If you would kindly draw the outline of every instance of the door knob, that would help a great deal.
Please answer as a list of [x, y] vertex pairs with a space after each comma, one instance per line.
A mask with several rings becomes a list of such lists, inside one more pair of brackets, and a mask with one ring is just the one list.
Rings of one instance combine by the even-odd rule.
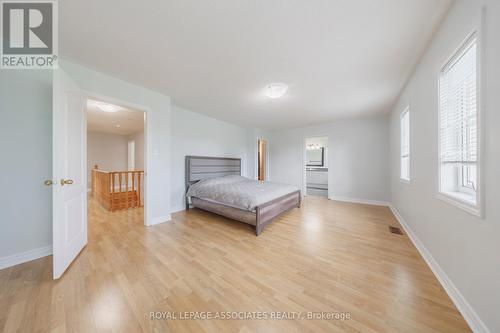
[[69, 179], [65, 180], [66, 179], [61, 179], [60, 184], [61, 182], [61, 186], [68, 185], [69, 185], [73, 184], [73, 180]]
[[45, 182], [44, 180], [44, 185], [49, 186], [54, 185], [58, 182], [51, 180], [46, 180]]

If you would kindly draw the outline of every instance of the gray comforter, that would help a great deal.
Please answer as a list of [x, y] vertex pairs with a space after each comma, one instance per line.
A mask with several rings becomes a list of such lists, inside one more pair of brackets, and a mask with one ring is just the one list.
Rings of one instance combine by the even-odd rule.
[[250, 179], [240, 176], [231, 175], [229, 176], [213, 178], [202, 180], [190, 186], [186, 195], [188, 197], [196, 197], [202, 199], [207, 199], [245, 210], [254, 211], [256, 207], [277, 198], [299, 190], [297, 187], [288, 185], [268, 182], [262, 182]]

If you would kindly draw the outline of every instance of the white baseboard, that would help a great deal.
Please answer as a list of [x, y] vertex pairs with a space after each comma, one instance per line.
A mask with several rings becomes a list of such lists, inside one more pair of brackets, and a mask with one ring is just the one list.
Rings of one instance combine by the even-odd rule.
[[167, 222], [171, 221], [171, 215], [169, 214], [170, 215], [157, 217], [151, 219], [148, 224], [147, 226], [151, 226]]
[[181, 206], [183, 207], [173, 207], [171, 210], [171, 214], [178, 212], [183, 211], [186, 209], [185, 206]]
[[372, 200], [366, 199], [361, 199], [353, 198], [338, 196], [331, 196], [327, 197], [331, 200], [338, 201], [353, 203], [382, 206], [390, 206], [390, 202]]
[[489, 333], [490, 331], [471, 306], [453, 283], [428, 250], [404, 219], [395, 207], [391, 203], [389, 207], [415, 246], [447, 293], [472, 330], [478, 333]]
[[11, 255], [6, 257], [0, 258], [0, 269], [2, 269], [14, 266], [50, 255], [52, 254], [52, 245], [34, 249], [19, 253]]
[[[397, 219], [416, 248], [424, 259], [455, 305], [474, 332], [483, 333], [489, 333], [491, 332], [471, 306], [453, 283], [428, 250], [404, 219], [395, 207], [391, 203], [377, 201], [333, 196], [329, 199], [340, 201], [365, 204], [385, 206], [389, 206], [394, 215]], [[52, 254], [52, 245], [34, 249], [2, 258], [0, 258], [0, 269], [4, 269], [10, 267], [44, 257]], [[166, 216], [153, 218], [150, 222], [149, 226], [171, 221], [171, 215]], [[172, 212], [183, 210], [185, 208], [173, 209]]]

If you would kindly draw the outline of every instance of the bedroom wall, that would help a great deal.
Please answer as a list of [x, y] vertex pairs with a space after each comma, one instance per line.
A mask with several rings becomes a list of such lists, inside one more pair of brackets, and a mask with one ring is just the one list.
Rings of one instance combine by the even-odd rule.
[[31, 259], [50, 254], [52, 242], [52, 188], [43, 185], [44, 180], [52, 178], [52, 72], [44, 70], [0, 70], [0, 150], [1, 154], [0, 173], [0, 182], [4, 190], [0, 191], [0, 268], [22, 262], [27, 258]]
[[248, 142], [249, 129], [244, 128], [200, 114], [173, 105], [172, 109], [171, 123], [172, 121], [171, 160], [171, 202], [172, 212], [185, 209], [184, 199], [185, 187], [185, 155], [192, 155], [213, 156], [228, 157], [240, 157], [242, 160], [242, 176], [248, 176], [248, 167], [251, 163], [252, 157], [249, 153]]
[[90, 190], [92, 179], [91, 175], [93, 167], [97, 164], [101, 170], [114, 171], [127, 170], [128, 164], [128, 136], [106, 133], [87, 132], [87, 159], [88, 181], [88, 187]]
[[[498, 205], [500, 198], [500, 93], [500, 40], [497, 35], [500, 30], [500, 2], [496, 0], [478, 1], [460, 0], [455, 2], [428, 50], [410, 79], [391, 115], [391, 184], [393, 205], [447, 277], [450, 286], [455, 290], [456, 298], [461, 299], [463, 314], [476, 332], [500, 332], [500, 318], [497, 313], [500, 306], [500, 209]], [[483, 177], [485, 213], [483, 220], [437, 198], [438, 166], [438, 85], [437, 78], [441, 67], [479, 23], [481, 5], [486, 5], [486, 9], [482, 64], [483, 68], [483, 130], [485, 139], [483, 149]], [[410, 103], [411, 183], [406, 184], [399, 181], [399, 116], [404, 107]]]
[[389, 118], [385, 115], [377, 116], [345, 119], [322, 125], [271, 132], [271, 143], [270, 147], [271, 157], [271, 181], [295, 185], [301, 188], [303, 183], [304, 153], [304, 137], [328, 136], [329, 186], [329, 198], [340, 200], [358, 200], [377, 202], [388, 202], [390, 197], [389, 181]]

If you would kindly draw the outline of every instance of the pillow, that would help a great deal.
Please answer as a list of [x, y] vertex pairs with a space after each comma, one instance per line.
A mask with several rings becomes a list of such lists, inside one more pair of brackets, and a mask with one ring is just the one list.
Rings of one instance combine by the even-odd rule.
[[210, 185], [217, 185], [235, 183], [247, 180], [248, 179], [239, 175], [226, 175], [228, 176], [209, 178], [201, 180], [195, 184]]

